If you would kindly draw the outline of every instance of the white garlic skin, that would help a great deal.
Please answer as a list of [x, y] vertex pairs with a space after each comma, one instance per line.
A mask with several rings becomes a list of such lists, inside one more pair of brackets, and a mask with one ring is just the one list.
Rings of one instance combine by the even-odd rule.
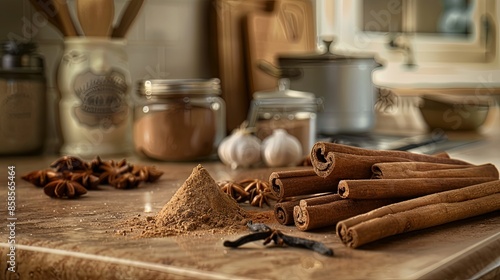
[[220, 160], [226, 165], [231, 165], [231, 159], [229, 153], [227, 152], [232, 140], [234, 140], [234, 138], [230, 136], [225, 137], [221, 142], [218, 147], [218, 155]]
[[260, 139], [243, 129], [237, 129], [230, 135], [223, 139], [218, 149], [218, 154], [221, 161], [225, 164], [230, 166], [234, 169], [240, 167], [247, 168], [261, 162], [261, 157], [260, 153], [261, 143]]
[[302, 146], [300, 142], [296, 137], [289, 134], [286, 130], [282, 129], [275, 129], [273, 133], [262, 142], [262, 157], [265, 164], [270, 167], [275, 167], [294, 166], [298, 164], [302, 158]]

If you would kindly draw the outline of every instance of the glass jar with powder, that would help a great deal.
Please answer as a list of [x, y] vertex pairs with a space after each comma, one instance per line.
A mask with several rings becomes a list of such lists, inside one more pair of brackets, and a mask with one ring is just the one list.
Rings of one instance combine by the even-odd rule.
[[43, 57], [36, 53], [36, 45], [31, 42], [8, 41], [1, 44], [0, 59], [0, 155], [10, 155], [33, 154], [42, 152], [44, 147], [44, 141], [46, 134], [46, 81]]
[[262, 140], [269, 136], [276, 129], [285, 129], [289, 134], [294, 136], [298, 139], [302, 146], [303, 155], [308, 155], [312, 147], [316, 141], [317, 122], [317, 112], [322, 109], [322, 99], [318, 98], [312, 93], [308, 92], [294, 91], [289, 89], [289, 80], [284, 78], [279, 81], [278, 90], [270, 91], [263, 91], [255, 92], [252, 100], [248, 118], [248, 126], [254, 128], [256, 136]]
[[152, 159], [168, 161], [188, 161], [209, 159], [216, 155], [217, 147], [225, 135], [225, 104], [221, 97], [220, 83], [219, 79], [152, 79], [139, 81], [135, 99], [134, 114], [133, 137], [135, 150], [138, 154]]

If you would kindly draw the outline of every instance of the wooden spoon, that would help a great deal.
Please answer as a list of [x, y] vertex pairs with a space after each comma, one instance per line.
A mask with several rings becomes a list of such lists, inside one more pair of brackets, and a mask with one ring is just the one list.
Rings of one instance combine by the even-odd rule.
[[113, 22], [114, 18], [114, 0], [77, 0], [76, 5], [78, 18], [84, 34], [85, 36], [106, 37], [110, 36]]
[[143, 4], [144, 0], [130, 0], [127, 5], [124, 9], [120, 18], [117, 26], [113, 29], [112, 33], [112, 37], [119, 38], [123, 38], [126, 34], [135, 19], [141, 8]]
[[74, 23], [72, 19], [67, 5], [66, 0], [51, 0], [52, 3], [56, 13], [55, 17], [56, 17], [55, 21], [59, 22], [62, 31], [65, 36], [77, 36], [78, 34], [75, 27]]

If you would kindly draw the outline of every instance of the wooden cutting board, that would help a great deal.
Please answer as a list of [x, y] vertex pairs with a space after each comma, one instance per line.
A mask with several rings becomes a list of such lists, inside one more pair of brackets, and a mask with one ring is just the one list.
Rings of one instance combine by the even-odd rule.
[[260, 60], [264, 60], [278, 66], [277, 57], [281, 54], [303, 53], [304, 54], [313, 53], [316, 48], [316, 35], [315, 22], [312, 2], [309, 0], [279, 0], [275, 2], [272, 12], [264, 12], [260, 11], [249, 13], [246, 18], [244, 30], [244, 34], [246, 38], [246, 61], [248, 85], [251, 96], [255, 91], [268, 90], [274, 90], [277, 86], [277, 78], [265, 73], [257, 67]]
[[217, 67], [218, 76], [221, 80], [222, 97], [226, 104], [226, 124], [228, 132], [239, 126], [246, 119], [250, 103], [250, 97], [246, 74], [245, 63], [245, 51], [243, 31], [243, 23], [248, 13], [272, 11], [274, 0], [213, 0], [212, 5], [212, 21], [213, 27], [212, 34], [214, 34], [216, 39], [211, 41], [215, 59], [214, 63]]

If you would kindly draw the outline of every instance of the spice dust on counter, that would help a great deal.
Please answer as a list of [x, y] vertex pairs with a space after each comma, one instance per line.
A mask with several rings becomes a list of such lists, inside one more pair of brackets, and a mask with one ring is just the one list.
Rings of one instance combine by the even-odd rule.
[[140, 238], [173, 236], [193, 234], [198, 235], [209, 233], [231, 234], [246, 231], [246, 223], [251, 220], [255, 222], [268, 222], [272, 220], [274, 216], [273, 211], [257, 211], [245, 210], [233, 199], [221, 191], [218, 185], [205, 168], [198, 164], [193, 170], [191, 174], [173, 196], [155, 216], [143, 217], [138, 216], [126, 221], [120, 225], [122, 229], [115, 232], [124, 235], [131, 235]]

